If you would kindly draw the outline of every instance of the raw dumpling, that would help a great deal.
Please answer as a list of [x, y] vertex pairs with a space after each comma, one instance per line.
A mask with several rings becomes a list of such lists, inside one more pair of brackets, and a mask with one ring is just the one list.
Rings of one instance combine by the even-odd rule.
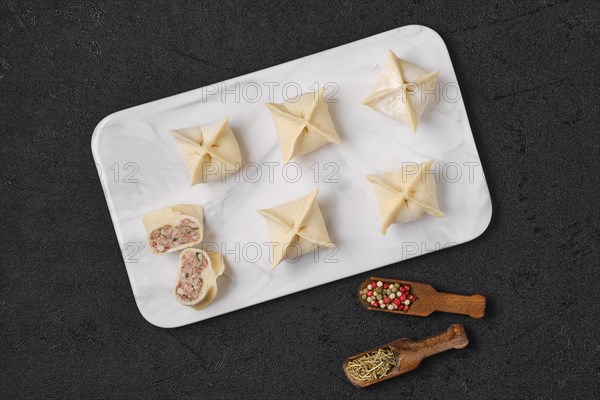
[[288, 162], [293, 158], [313, 151], [331, 142], [340, 144], [341, 140], [336, 131], [328, 111], [328, 106], [324, 99], [324, 90], [320, 88], [319, 92], [310, 92], [280, 104], [270, 103], [265, 104], [271, 112], [279, 140], [280, 149], [284, 163]]
[[183, 158], [191, 174], [190, 186], [200, 183], [221, 180], [227, 175], [233, 173], [241, 167], [241, 155], [239, 146], [235, 136], [229, 126], [227, 116], [222, 121], [204, 126], [198, 126], [170, 131], [176, 142]]
[[219, 253], [214, 253], [210, 254], [200, 249], [193, 248], [189, 248], [181, 251], [177, 279], [174, 289], [174, 293], [176, 300], [182, 304], [190, 306], [203, 307], [207, 305], [215, 298], [217, 291], [217, 277], [223, 273], [224, 269], [224, 264], [222, 257]]
[[326, 248], [335, 247], [329, 237], [324, 220], [316, 200], [318, 189], [306, 196], [272, 208], [258, 211], [266, 220], [272, 247], [272, 269], [285, 259], [289, 247], [293, 247], [297, 254], [293, 258], [313, 251], [319, 246]]
[[371, 182], [379, 205], [381, 217], [381, 232], [384, 236], [388, 228], [392, 223], [402, 223], [412, 221], [423, 217], [425, 213], [439, 217], [445, 216], [438, 208], [435, 177], [430, 168], [435, 161], [431, 160], [425, 163], [417, 164], [410, 164], [398, 170], [376, 175], [367, 175], [366, 179]]
[[439, 71], [430, 72], [405, 60], [399, 58], [390, 50], [384, 66], [371, 93], [362, 103], [387, 116], [407, 124], [416, 132], [420, 118], [431, 98], [435, 96], [436, 83]]
[[[221, 253], [215, 252], [207, 251], [207, 253], [211, 262], [211, 267], [217, 277], [222, 275], [225, 268], [225, 264], [224, 259]], [[217, 295], [217, 285], [214, 285], [206, 291], [206, 295], [204, 296], [203, 300], [198, 303], [194, 305], [194, 309], [199, 310], [203, 309], [211, 303]]]
[[203, 237], [203, 208], [198, 205], [185, 205], [181, 204], [176, 206], [167, 207], [146, 213], [143, 217], [143, 223], [147, 232], [147, 241], [152, 253], [159, 255], [165, 254], [195, 245], [201, 242]]

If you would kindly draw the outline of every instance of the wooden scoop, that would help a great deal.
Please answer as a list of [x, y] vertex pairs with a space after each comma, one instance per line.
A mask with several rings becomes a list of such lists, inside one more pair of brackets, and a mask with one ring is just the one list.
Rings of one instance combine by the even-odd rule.
[[416, 298], [407, 311], [391, 310], [374, 307], [366, 301], [359, 297], [360, 302], [370, 310], [382, 311], [391, 313], [421, 316], [428, 316], [436, 311], [450, 313], [468, 315], [473, 318], [482, 318], [485, 313], [486, 298], [479, 294], [468, 296], [439, 292], [430, 285], [422, 283], [384, 278], [371, 277], [361, 283], [359, 287], [359, 292], [372, 282], [382, 281], [385, 282], [398, 283], [411, 286], [411, 292]]
[[[409, 372], [417, 368], [423, 359], [450, 349], [460, 349], [465, 348], [468, 344], [468, 340], [463, 325], [456, 324], [449, 327], [447, 331], [438, 335], [423, 339], [418, 341], [406, 338], [400, 339], [387, 344], [367, 351], [348, 358], [344, 364], [344, 370], [348, 379], [355, 385], [361, 387], [365, 387]], [[348, 373], [347, 367], [348, 363], [366, 354], [378, 351], [380, 349], [388, 349], [392, 351], [394, 355], [396, 364], [386, 375], [378, 379], [362, 381], [356, 379]]]

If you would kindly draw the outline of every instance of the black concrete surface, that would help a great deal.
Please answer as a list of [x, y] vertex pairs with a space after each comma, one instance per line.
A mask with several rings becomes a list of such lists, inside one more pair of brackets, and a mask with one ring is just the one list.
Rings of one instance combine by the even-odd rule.
[[[600, 150], [599, 95], [599, 4], [593, 1], [512, 1], [483, 4], [467, 1], [302, 3], [281, 0], [257, 4], [232, 2], [2, 1], [0, 6], [1, 182], [0, 321], [0, 398], [72, 398], [351, 399], [503, 398], [564, 399], [600, 398], [600, 340], [598, 332]], [[481, 320], [439, 314], [426, 318], [397, 318], [381, 313], [366, 313], [355, 301], [353, 291], [366, 273], [183, 328], [165, 331], [146, 322], [136, 308], [89, 146], [93, 127], [110, 113], [324, 50], [407, 24], [428, 25], [443, 36], [452, 57], [492, 195], [494, 214], [486, 233], [469, 243], [376, 270], [375, 274], [427, 281], [442, 290], [485, 294], [489, 301], [488, 314]], [[396, 338], [429, 336], [456, 322], [464, 324], [472, 341], [468, 348], [429, 359], [415, 373], [363, 390], [356, 389], [344, 379], [340, 364], [349, 355]]]

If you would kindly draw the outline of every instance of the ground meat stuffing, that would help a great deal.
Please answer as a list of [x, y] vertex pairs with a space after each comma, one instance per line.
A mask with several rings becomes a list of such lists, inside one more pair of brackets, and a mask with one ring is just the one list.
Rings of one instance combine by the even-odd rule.
[[164, 253], [172, 248], [193, 242], [198, 241], [201, 233], [198, 224], [188, 218], [184, 219], [174, 226], [170, 225], [165, 225], [152, 231], [149, 238], [150, 246], [159, 253]]
[[208, 265], [208, 261], [203, 253], [194, 251], [190, 251], [185, 253], [181, 261], [181, 269], [179, 279], [176, 288], [176, 294], [182, 301], [191, 302], [198, 298], [202, 285], [201, 273]]

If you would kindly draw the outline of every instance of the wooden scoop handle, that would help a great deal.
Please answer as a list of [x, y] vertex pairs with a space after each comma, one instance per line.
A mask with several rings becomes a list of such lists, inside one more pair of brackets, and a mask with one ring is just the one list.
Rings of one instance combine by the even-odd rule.
[[423, 359], [450, 349], [462, 349], [468, 345], [468, 340], [463, 325], [459, 324], [456, 324], [449, 327], [446, 332], [412, 343], [410, 347], [410, 350], [418, 354], [419, 358]]
[[469, 296], [460, 295], [448, 293], [437, 292], [431, 300], [434, 305], [435, 311], [467, 315], [473, 318], [481, 318], [485, 315], [486, 298], [483, 296], [478, 294]]

